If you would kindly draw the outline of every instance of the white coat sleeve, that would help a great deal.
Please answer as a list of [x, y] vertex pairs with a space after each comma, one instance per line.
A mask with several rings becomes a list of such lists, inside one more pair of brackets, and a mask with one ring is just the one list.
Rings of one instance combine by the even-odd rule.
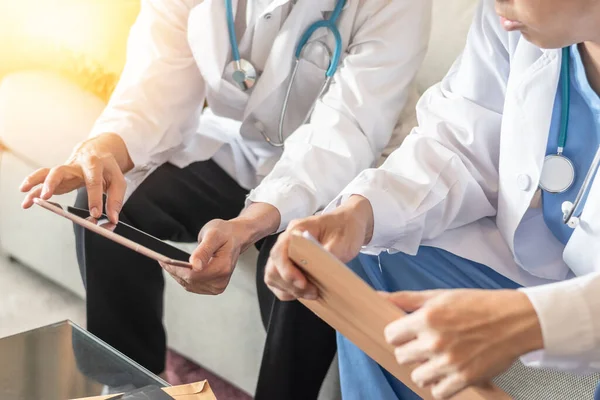
[[465, 49], [442, 82], [426, 91], [417, 106], [418, 126], [380, 168], [363, 171], [355, 180], [346, 187], [330, 207], [334, 207], [352, 194], [362, 195], [371, 202], [374, 212], [374, 236], [364, 251], [376, 253], [385, 250], [395, 250], [415, 255], [422, 240], [433, 238], [447, 230], [496, 214], [499, 176], [498, 170], [501, 124], [506, 87], [509, 73], [509, 37], [499, 24], [493, 1], [485, 0], [479, 5], [469, 32]]
[[281, 214], [280, 230], [284, 229], [292, 219], [309, 216], [327, 205], [341, 189], [362, 170], [372, 166], [386, 146], [413, 87], [412, 83], [425, 55], [429, 36], [431, 13], [431, 0], [370, 0], [362, 3], [356, 17], [357, 30], [353, 35], [346, 54], [326, 94], [317, 103], [309, 123], [300, 127], [286, 140], [283, 155], [272, 171], [250, 195], [247, 202], [264, 202], [275, 206]]
[[553, 368], [587, 373], [600, 371], [600, 273], [594, 273], [559, 283], [521, 289], [528, 297], [536, 310], [541, 326], [545, 350], [533, 352], [521, 358], [526, 365], [547, 368]]
[[193, 58], [187, 39], [187, 21], [191, 9], [198, 0], [142, 0], [140, 13], [131, 30], [128, 41], [127, 60], [120, 80], [106, 108], [97, 121], [92, 131], [91, 136], [109, 132], [119, 134], [124, 140], [136, 170], [147, 171], [166, 162], [170, 154], [181, 145], [187, 126], [197, 120], [196, 110], [200, 108], [205, 96], [205, 88], [203, 80]]

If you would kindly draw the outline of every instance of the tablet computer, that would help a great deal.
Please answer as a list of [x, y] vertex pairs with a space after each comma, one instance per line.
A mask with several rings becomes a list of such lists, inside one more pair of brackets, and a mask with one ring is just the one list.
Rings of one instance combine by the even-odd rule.
[[[300, 299], [301, 302], [327, 323], [351, 341], [374, 360], [418, 395], [427, 400], [434, 400], [428, 389], [418, 387], [410, 378], [411, 372], [416, 366], [402, 366], [395, 361], [394, 347], [386, 342], [384, 336], [384, 328], [390, 323], [404, 316], [404, 312], [381, 296], [344, 264], [326, 250], [307, 233], [292, 236], [288, 251], [290, 257], [299, 268], [305, 272], [307, 277], [319, 290], [319, 298], [315, 300]], [[483, 387], [469, 387], [453, 397], [454, 400], [507, 400], [511, 398], [504, 392], [491, 384]]]
[[52, 202], [37, 198], [34, 200], [35, 204], [44, 208], [104, 237], [120, 244], [148, 257], [157, 261], [176, 266], [191, 268], [191, 264], [189, 262], [190, 254], [146, 233], [122, 222], [115, 224], [110, 223], [107, 216], [103, 214], [101, 218], [97, 219], [91, 217], [88, 210], [65, 206]]

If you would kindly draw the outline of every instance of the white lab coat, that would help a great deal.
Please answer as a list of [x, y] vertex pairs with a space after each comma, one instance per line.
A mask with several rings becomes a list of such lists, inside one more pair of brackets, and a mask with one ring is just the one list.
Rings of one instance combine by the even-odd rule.
[[[538, 200], [538, 184], [543, 163], [560, 72], [561, 50], [543, 50], [526, 41], [518, 32], [508, 33], [503, 30], [494, 9], [494, 0], [483, 0], [475, 17], [464, 52], [442, 82], [427, 91], [417, 106], [418, 126], [380, 169], [363, 171], [329, 207], [333, 207], [352, 194], [362, 194], [373, 204], [375, 222], [373, 239], [365, 250], [369, 252], [388, 250], [415, 254], [420, 245], [435, 246], [488, 266], [525, 286], [545, 285], [525, 289], [540, 318], [546, 350], [526, 356], [526, 361], [542, 366], [583, 370], [600, 370], [600, 178], [595, 180], [581, 220], [566, 248], [555, 239], [542, 220], [541, 210], [532, 207]], [[580, 277], [557, 283], [575, 275]]]
[[[373, 165], [388, 143], [404, 107], [409, 103], [414, 78], [424, 56], [428, 40], [431, 0], [348, 0], [338, 24], [343, 42], [343, 57], [330, 88], [316, 106], [309, 122], [295, 130], [306, 114], [324, 80], [329, 59], [314, 45], [304, 53], [292, 93], [286, 121], [286, 151], [268, 145], [260, 134], [261, 129], [276, 142], [281, 107], [292, 69], [296, 42], [309, 25], [328, 16], [337, 4], [335, 0], [281, 0], [273, 1], [247, 29], [251, 37], [243, 39], [251, 50], [250, 59], [264, 71], [250, 94], [242, 91], [223, 73], [231, 59], [224, 0], [145, 0], [130, 36], [126, 67], [115, 93], [94, 128], [92, 135], [113, 131], [123, 137], [136, 168], [128, 174], [128, 195], [156, 168], [168, 161], [182, 168], [193, 162], [212, 158], [242, 186], [252, 190], [248, 202], [264, 202], [274, 205], [282, 214], [280, 230], [292, 219], [310, 215], [322, 208], [360, 171]], [[321, 28], [309, 40], [325, 42], [333, 50], [334, 42], [331, 33]], [[201, 112], [205, 100], [211, 108]], [[238, 2], [233, 0], [234, 11]]]

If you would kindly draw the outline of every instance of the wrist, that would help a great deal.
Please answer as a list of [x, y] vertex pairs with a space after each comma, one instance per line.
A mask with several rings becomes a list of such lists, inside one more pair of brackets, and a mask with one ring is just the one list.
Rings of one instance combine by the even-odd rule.
[[277, 208], [267, 203], [252, 203], [241, 212], [239, 216], [230, 221], [240, 228], [241, 235], [244, 246], [244, 248], [248, 247], [263, 238], [276, 232], [280, 224], [281, 217]]
[[125, 173], [134, 168], [134, 164], [130, 156], [125, 142], [122, 137], [115, 133], [105, 133], [93, 138], [99, 146], [101, 151], [107, 152], [113, 155], [122, 172]]
[[348, 217], [354, 219], [357, 223], [362, 236], [362, 244], [365, 245], [371, 241], [373, 235], [374, 223], [374, 216], [372, 206], [368, 199], [359, 195], [351, 195], [348, 199], [340, 208], [340, 211], [346, 213]]
[[544, 347], [542, 331], [538, 315], [533, 305], [526, 294], [520, 291], [511, 291], [516, 297], [516, 307], [513, 308], [515, 314], [514, 317], [517, 322], [518, 327], [514, 342], [517, 347], [516, 351], [518, 356], [526, 354], [530, 352], [542, 349]]

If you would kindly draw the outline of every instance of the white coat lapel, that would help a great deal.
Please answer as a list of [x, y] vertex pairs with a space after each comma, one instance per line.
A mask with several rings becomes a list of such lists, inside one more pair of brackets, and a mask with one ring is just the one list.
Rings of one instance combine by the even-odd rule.
[[522, 217], [529, 207], [538, 185], [547, 143], [560, 71], [560, 50], [550, 50], [542, 51], [525, 41], [521, 41], [511, 60], [511, 70], [506, 95], [500, 149], [500, 186], [497, 223], [510, 247], [514, 252], [514, 235]]
[[[272, 45], [264, 70], [251, 95], [243, 117], [248, 117], [272, 92], [276, 90], [291, 73], [293, 65], [293, 57], [300, 37], [311, 24], [324, 18], [324, 13], [334, 11], [336, 0], [298, 0], [295, 4]], [[321, 29], [314, 34], [313, 38], [328, 34], [326, 29]], [[267, 45], [261, 42], [252, 45]]]
[[[188, 19], [188, 39], [192, 52], [200, 70], [208, 85], [212, 87], [215, 91], [219, 91], [223, 74], [227, 61], [231, 56], [231, 46], [229, 41], [225, 2], [224, 0], [205, 0], [192, 10]], [[238, 0], [232, 0], [234, 15], [237, 9]]]

